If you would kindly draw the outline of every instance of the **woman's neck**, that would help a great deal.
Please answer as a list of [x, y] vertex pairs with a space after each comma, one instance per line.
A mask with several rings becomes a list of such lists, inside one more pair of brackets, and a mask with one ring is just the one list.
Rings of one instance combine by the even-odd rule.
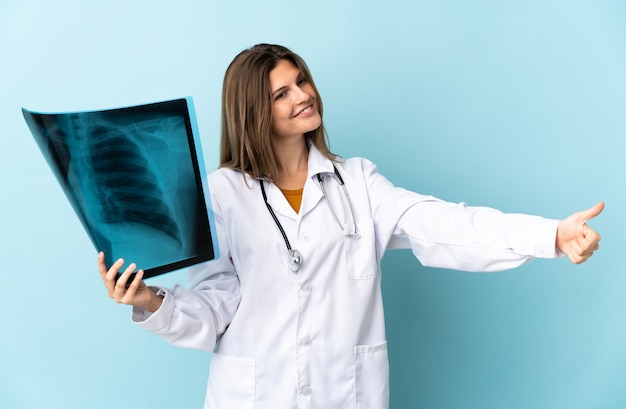
[[304, 136], [302, 139], [288, 144], [282, 144], [275, 147], [275, 153], [277, 161], [277, 169], [278, 173], [275, 181], [276, 185], [283, 189], [290, 190], [295, 190], [303, 188], [305, 183], [308, 172], [308, 148]]

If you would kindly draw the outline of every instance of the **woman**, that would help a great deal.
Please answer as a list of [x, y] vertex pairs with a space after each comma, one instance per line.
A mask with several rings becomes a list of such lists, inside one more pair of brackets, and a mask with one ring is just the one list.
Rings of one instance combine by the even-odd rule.
[[[474, 271], [495, 271], [514, 268], [536, 257], [554, 257], [563, 252], [576, 264], [585, 261], [598, 247], [599, 235], [584, 223], [602, 211], [603, 203], [559, 221], [445, 202], [395, 187], [380, 174], [372, 163], [362, 158], [341, 159], [329, 151], [322, 122], [322, 103], [307, 66], [300, 57], [282, 46], [261, 44], [239, 53], [227, 70], [223, 87], [221, 167], [208, 176], [216, 222], [220, 259], [190, 268], [188, 288], [150, 288], [143, 282], [141, 269], [128, 286], [127, 281], [137, 267], [120, 259], [107, 269], [102, 252], [98, 260], [100, 272], [111, 299], [133, 306], [133, 321], [176, 345], [213, 351], [205, 408], [247, 408], [388, 408], [388, 364], [380, 280], [380, 261], [387, 248], [410, 248], [423, 265]], [[116, 284], [116, 273], [122, 273]]]

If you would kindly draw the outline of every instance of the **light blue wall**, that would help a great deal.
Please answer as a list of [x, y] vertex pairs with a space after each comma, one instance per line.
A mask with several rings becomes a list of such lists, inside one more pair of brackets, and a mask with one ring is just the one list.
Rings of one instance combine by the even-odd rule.
[[[96, 109], [187, 96], [194, 97], [207, 167], [212, 170], [217, 163], [221, 79], [226, 66], [238, 51], [257, 42], [277, 42], [291, 47], [308, 61], [325, 102], [325, 119], [333, 150], [345, 156], [361, 155], [372, 159], [395, 184], [450, 200], [560, 218], [605, 199], [607, 210], [590, 224], [603, 234], [602, 249], [590, 262], [576, 267], [563, 260], [539, 260], [515, 271], [485, 275], [423, 268], [408, 252], [390, 252], [383, 261], [386, 310], [390, 351], [392, 409], [417, 408], [460, 409], [616, 409], [626, 407], [626, 279], [619, 255], [625, 225], [626, 127], [626, 3], [620, 0], [568, 1], [423, 0], [282, 2], [276, 1], [87, 1], [3, 0], [0, 4], [0, 186], [1, 191], [0, 236], [2, 330], [0, 334], [0, 408], [201, 408], [210, 354], [173, 347], [129, 324], [129, 308], [113, 304], [104, 293], [95, 265], [95, 253], [20, 116], [20, 107], [48, 111]], [[186, 281], [183, 272], [152, 279], [155, 285]]]

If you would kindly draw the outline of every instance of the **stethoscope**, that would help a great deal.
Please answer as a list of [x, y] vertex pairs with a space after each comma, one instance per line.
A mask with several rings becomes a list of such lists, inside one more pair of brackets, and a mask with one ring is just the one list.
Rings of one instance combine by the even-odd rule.
[[[326, 193], [324, 179], [321, 174], [317, 174], [317, 178], [319, 182], [323, 195], [333, 217], [344, 236], [356, 239], [360, 237], [357, 231], [353, 205], [343, 179], [335, 166], [333, 164], [334, 173], [338, 182], [341, 186], [348, 203], [351, 215], [352, 223], [352, 230], [345, 229], [338, 218]], [[288, 252], [288, 266], [291, 271], [298, 272], [303, 262], [302, 254], [297, 250], [292, 248], [287, 236], [275, 213], [268, 202], [264, 186], [263, 180], [260, 180], [260, 185], [263, 198], [268, 210], [284, 239]]]

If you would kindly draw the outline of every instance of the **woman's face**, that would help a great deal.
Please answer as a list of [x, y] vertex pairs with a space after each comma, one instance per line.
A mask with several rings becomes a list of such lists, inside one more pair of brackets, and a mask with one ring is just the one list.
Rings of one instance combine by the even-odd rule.
[[317, 110], [316, 95], [312, 85], [306, 80], [298, 68], [288, 60], [281, 60], [274, 69], [270, 71], [269, 78], [272, 95], [273, 130], [277, 138], [288, 138], [296, 136], [301, 136], [305, 133], [317, 129], [321, 124], [321, 116]]

